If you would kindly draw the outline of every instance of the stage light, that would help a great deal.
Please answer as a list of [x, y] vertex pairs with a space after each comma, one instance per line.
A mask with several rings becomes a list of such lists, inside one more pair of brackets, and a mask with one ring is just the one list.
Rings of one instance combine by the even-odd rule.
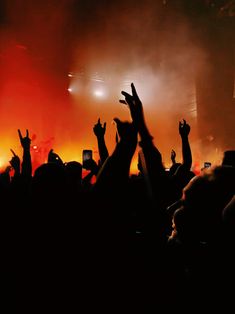
[[35, 151], [37, 149], [37, 145], [34, 145], [33, 148]]
[[70, 87], [66, 90], [68, 90], [68, 92], [72, 93], [72, 91], [73, 91], [71, 87]]
[[104, 98], [105, 96], [105, 91], [100, 89], [96, 89], [95, 91], [94, 89], [93, 95], [98, 98]]

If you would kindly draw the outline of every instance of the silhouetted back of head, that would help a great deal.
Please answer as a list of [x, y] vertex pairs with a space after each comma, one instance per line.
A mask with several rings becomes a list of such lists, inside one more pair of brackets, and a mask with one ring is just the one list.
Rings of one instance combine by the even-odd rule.
[[67, 163], [66, 162], [65, 170], [66, 176], [70, 177], [71, 178], [81, 179], [82, 177], [82, 166], [79, 162], [75, 161], [71, 161]]
[[174, 216], [177, 227], [181, 234], [195, 236], [201, 240], [206, 240], [206, 241], [216, 235], [217, 231], [220, 232], [223, 209], [233, 196], [235, 192], [235, 168], [227, 166], [218, 166], [211, 169], [199, 176], [192, 179], [184, 189], [184, 193], [182, 201], [178, 204], [180, 208], [179, 212], [175, 211]]
[[41, 197], [46, 196], [58, 196], [63, 192], [65, 185], [65, 174], [64, 167], [61, 165], [54, 163], [47, 163], [38, 167], [35, 171], [34, 177], [33, 178], [32, 189], [34, 194], [40, 194]]

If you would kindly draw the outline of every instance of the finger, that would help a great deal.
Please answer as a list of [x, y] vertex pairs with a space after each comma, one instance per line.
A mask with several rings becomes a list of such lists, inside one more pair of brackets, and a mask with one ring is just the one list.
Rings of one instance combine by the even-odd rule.
[[98, 118], [98, 124], [100, 124], [100, 118]]
[[49, 154], [52, 154], [53, 153], [53, 149], [50, 149]]
[[133, 99], [132, 98], [134, 97], [128, 93], [124, 91], [122, 91], [121, 94], [127, 98]]
[[27, 128], [26, 131], [26, 137], [29, 137], [29, 132]]
[[103, 127], [105, 131], [106, 129], [106, 122], [104, 122], [104, 126]]
[[12, 152], [13, 156], [16, 156], [15, 152], [11, 149], [9, 150]]
[[20, 129], [18, 129], [18, 132], [20, 140], [22, 140], [23, 139]]
[[135, 99], [136, 97], [139, 101], [139, 97], [136, 91], [136, 89], [133, 83], [131, 83], [132, 94]]
[[127, 105], [127, 102], [124, 100], [119, 100], [120, 103]]

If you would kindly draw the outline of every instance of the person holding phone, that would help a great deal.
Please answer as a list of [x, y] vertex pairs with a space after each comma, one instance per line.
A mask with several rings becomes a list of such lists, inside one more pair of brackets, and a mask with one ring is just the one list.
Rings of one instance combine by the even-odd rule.
[[82, 151], [82, 165], [84, 169], [90, 171], [83, 179], [83, 185], [89, 185], [93, 182], [91, 181], [94, 175], [95, 176], [96, 176], [99, 170], [99, 167], [93, 158], [93, 154], [92, 150], [88, 149], [86, 149]]

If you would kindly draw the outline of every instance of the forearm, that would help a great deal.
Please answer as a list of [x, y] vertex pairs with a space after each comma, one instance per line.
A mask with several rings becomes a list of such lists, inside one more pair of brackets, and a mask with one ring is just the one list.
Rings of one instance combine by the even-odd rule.
[[100, 156], [101, 164], [103, 164], [109, 155], [108, 150], [106, 146], [105, 140], [104, 137], [97, 137], [98, 144], [99, 156]]
[[138, 119], [137, 125], [138, 129], [138, 132], [140, 136], [141, 141], [148, 141], [153, 139], [153, 137], [150, 133], [150, 132], [147, 127], [144, 116], [142, 113], [142, 117]]
[[149, 140], [143, 140], [139, 143], [142, 149], [145, 160], [146, 168], [146, 170], [151, 178], [152, 176], [154, 181], [156, 179], [158, 175], [164, 171], [164, 167], [162, 163], [162, 157], [159, 151], [153, 143], [152, 139], [147, 139]]
[[24, 150], [23, 154], [22, 167], [22, 175], [27, 177], [31, 177], [32, 175], [32, 170], [31, 155], [29, 150]]
[[190, 170], [192, 165], [192, 157], [191, 150], [189, 142], [188, 137], [184, 136], [186, 137], [182, 137], [182, 149], [183, 165], [189, 170]]
[[20, 169], [14, 169], [14, 174], [13, 178], [18, 178], [20, 175]]
[[116, 146], [114, 151], [111, 156], [108, 157], [102, 167], [98, 174], [97, 179], [96, 186], [103, 189], [110, 190], [114, 187], [121, 187], [120, 183], [126, 182], [129, 177], [130, 166], [131, 162], [135, 149], [129, 150], [129, 149], [126, 143], [119, 142]]
[[139, 119], [138, 124], [138, 130], [140, 137], [140, 141], [139, 143], [142, 149], [144, 154], [147, 171], [152, 173], [153, 168], [154, 169], [159, 171], [163, 169], [162, 159], [161, 155], [159, 151], [156, 147], [153, 142], [153, 137], [150, 133], [145, 122], [145, 119], [143, 113], [141, 119]]

